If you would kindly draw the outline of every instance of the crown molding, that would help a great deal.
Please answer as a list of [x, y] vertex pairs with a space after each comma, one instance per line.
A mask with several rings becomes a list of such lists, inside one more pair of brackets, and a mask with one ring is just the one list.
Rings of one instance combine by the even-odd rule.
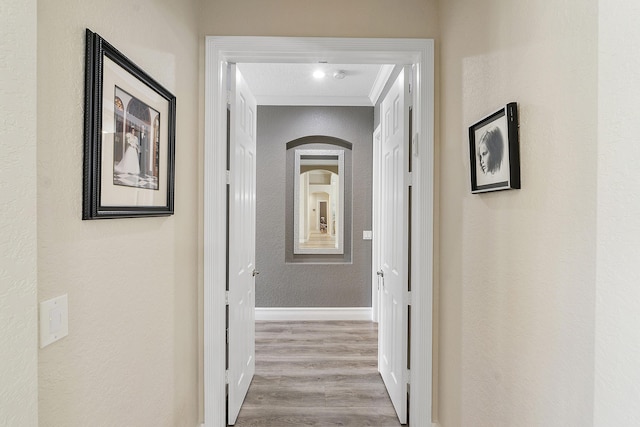
[[376, 105], [377, 102], [383, 91], [386, 84], [394, 69], [395, 65], [391, 64], [382, 65], [375, 80], [369, 95], [369, 99], [372, 105]]
[[256, 100], [258, 105], [279, 106], [369, 106], [369, 107], [373, 106], [369, 97], [365, 96], [344, 97], [340, 96], [289, 96], [257, 95]]

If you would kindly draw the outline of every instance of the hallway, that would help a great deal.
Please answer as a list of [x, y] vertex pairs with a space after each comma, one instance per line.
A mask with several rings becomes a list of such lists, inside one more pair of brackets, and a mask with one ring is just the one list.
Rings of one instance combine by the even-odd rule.
[[308, 238], [306, 242], [301, 242], [299, 245], [300, 248], [327, 249], [331, 249], [336, 247], [336, 240], [335, 235], [331, 235], [324, 232], [315, 231], [311, 231]]
[[330, 322], [256, 322], [256, 373], [235, 426], [283, 427], [288, 426], [357, 426], [394, 427], [399, 425], [395, 413], [377, 369], [377, 324], [363, 321], [334, 321]]

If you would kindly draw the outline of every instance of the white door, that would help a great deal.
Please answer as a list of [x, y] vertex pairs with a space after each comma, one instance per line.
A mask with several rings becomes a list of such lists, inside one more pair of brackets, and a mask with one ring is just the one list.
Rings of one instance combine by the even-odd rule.
[[230, 171], [229, 204], [228, 311], [228, 424], [234, 425], [255, 371], [255, 242], [256, 220], [256, 102], [241, 74], [233, 64], [229, 68], [228, 77], [230, 81], [230, 130], [229, 161]]
[[400, 74], [382, 103], [381, 112], [382, 131], [381, 166], [381, 215], [380, 220], [381, 234], [381, 258], [380, 273], [382, 277], [379, 330], [379, 369], [401, 424], [407, 423], [408, 338], [408, 198], [408, 178], [409, 93], [408, 68], [406, 67]]

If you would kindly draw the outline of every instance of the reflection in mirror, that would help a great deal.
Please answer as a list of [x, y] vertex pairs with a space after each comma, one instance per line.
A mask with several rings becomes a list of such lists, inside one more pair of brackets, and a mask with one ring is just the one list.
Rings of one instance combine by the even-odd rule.
[[343, 254], [344, 170], [344, 150], [296, 150], [295, 154], [294, 225], [294, 254]]

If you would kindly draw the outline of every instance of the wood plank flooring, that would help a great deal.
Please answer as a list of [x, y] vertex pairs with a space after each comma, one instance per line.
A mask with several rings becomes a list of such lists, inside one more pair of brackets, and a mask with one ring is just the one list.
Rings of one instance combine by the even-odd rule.
[[235, 426], [241, 427], [250, 426], [263, 427], [310, 426], [395, 427], [400, 426], [391, 402], [377, 370], [377, 324], [370, 322], [346, 321], [325, 322], [256, 322], [256, 373]]

